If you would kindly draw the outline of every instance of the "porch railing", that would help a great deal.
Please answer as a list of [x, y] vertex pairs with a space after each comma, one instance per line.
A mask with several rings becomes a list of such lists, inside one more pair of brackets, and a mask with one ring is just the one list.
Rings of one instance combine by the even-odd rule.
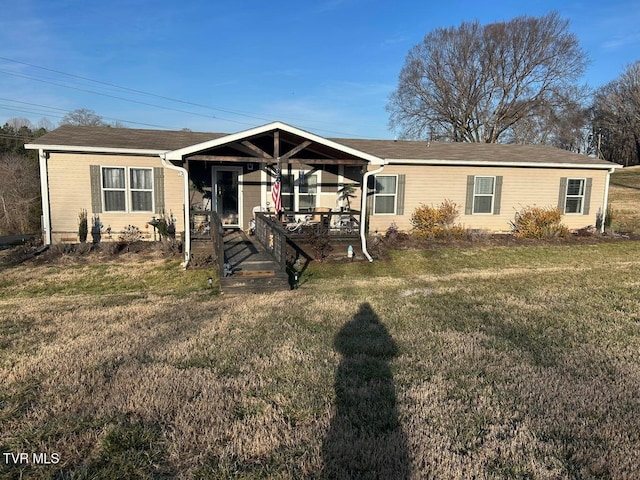
[[355, 210], [345, 211], [327, 211], [315, 210], [313, 211], [285, 211], [282, 215], [282, 224], [287, 234], [291, 237], [302, 236], [312, 232], [333, 237], [359, 235], [361, 217], [360, 212]]
[[206, 242], [212, 242], [215, 259], [216, 271], [220, 279], [224, 274], [224, 265], [225, 261], [224, 254], [224, 230], [219, 216], [216, 212], [201, 210], [190, 210], [190, 231], [192, 240], [202, 240]]
[[213, 244], [216, 257], [216, 266], [218, 277], [221, 279], [224, 275], [224, 265], [225, 261], [224, 252], [224, 231], [220, 217], [216, 212], [211, 212], [210, 222], [211, 230], [211, 237]]
[[287, 233], [280, 223], [276, 221], [273, 217], [266, 213], [255, 212], [255, 233], [258, 239], [265, 249], [271, 254], [282, 270], [286, 269], [286, 257]]
[[217, 225], [211, 221], [213, 221], [213, 215], [215, 215], [219, 221], [219, 217], [216, 212], [204, 210], [190, 210], [190, 229], [192, 238], [201, 238], [205, 239], [210, 237], [212, 233], [212, 225]]

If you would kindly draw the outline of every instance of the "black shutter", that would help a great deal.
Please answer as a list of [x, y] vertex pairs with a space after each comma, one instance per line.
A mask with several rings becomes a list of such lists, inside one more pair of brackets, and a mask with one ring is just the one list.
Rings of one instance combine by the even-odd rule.
[[90, 175], [91, 197], [92, 213], [97, 214], [102, 212], [101, 180], [100, 165], [90, 165]]
[[494, 204], [493, 215], [500, 215], [501, 201], [501, 197], [503, 181], [503, 176], [495, 176], [494, 199]]
[[[154, 192], [155, 214], [165, 214], [164, 175], [164, 168], [160, 167], [154, 167]], [[189, 208], [186, 205], [185, 208]]]
[[558, 201], [558, 207], [562, 215], [563, 214], [565, 213], [566, 196], [567, 190], [567, 179], [566, 177], [562, 177], [561, 179], [560, 177], [560, 187]]
[[471, 215], [473, 211], [473, 196], [474, 192], [475, 176], [469, 175], [467, 178], [466, 202], [465, 205], [465, 215]]
[[397, 204], [396, 215], [404, 215], [405, 192], [406, 178], [406, 174], [399, 174], [397, 178], [398, 178], [397, 191]]
[[586, 178], [584, 197], [583, 214], [585, 215], [589, 215], [590, 209], [590, 203], [592, 187], [592, 178]]

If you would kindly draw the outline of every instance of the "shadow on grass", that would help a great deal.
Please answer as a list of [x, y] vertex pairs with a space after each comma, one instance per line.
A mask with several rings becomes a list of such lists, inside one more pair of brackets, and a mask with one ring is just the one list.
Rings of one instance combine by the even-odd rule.
[[404, 479], [410, 477], [410, 464], [406, 442], [398, 417], [394, 382], [389, 363], [397, 354], [397, 346], [384, 325], [368, 303], [363, 303], [356, 314], [342, 328], [335, 337], [334, 347], [343, 357], [335, 376], [336, 413], [322, 448], [324, 467], [321, 477], [329, 479], [384, 478]]

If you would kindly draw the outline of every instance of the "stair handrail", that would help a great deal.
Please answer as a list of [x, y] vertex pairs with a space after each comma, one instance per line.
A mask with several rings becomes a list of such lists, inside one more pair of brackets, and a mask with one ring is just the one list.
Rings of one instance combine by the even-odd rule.
[[269, 254], [272, 256], [282, 271], [286, 271], [286, 255], [287, 235], [285, 229], [269, 213], [263, 212], [255, 212], [256, 225], [255, 232], [258, 240]]

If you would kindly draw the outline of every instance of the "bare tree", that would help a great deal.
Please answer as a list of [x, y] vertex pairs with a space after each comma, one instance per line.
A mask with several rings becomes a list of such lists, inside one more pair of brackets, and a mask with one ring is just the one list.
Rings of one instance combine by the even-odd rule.
[[499, 142], [511, 135], [511, 140], [517, 137], [518, 127], [527, 122], [542, 126], [569, 105], [578, 102], [575, 83], [584, 71], [587, 59], [575, 36], [568, 32], [568, 21], [561, 19], [556, 12], [540, 17], [518, 17], [512, 20], [483, 26], [476, 22], [434, 31], [426, 35], [422, 42], [409, 51], [395, 91], [391, 96], [387, 109], [390, 113], [390, 126], [401, 130], [402, 136], [413, 138], [439, 138], [455, 141], [480, 142]]
[[32, 233], [40, 229], [40, 188], [38, 166], [35, 161], [13, 152], [0, 153], [0, 235], [24, 233]]
[[579, 90], [575, 89], [562, 105], [542, 110], [542, 115], [533, 115], [523, 118], [508, 130], [501, 141], [508, 143], [531, 144], [542, 144], [549, 145], [579, 153], [587, 154], [591, 151], [590, 139], [591, 135], [590, 126], [590, 108], [584, 102], [589, 96], [588, 91], [584, 88]]
[[94, 111], [87, 109], [78, 109], [66, 114], [61, 121], [60, 125], [89, 126], [106, 126], [106, 125], [101, 116], [97, 115]]
[[593, 140], [599, 155], [607, 159], [627, 166], [633, 164], [640, 163], [640, 60], [627, 67], [620, 77], [600, 88], [594, 96], [593, 109]]
[[37, 126], [36, 126], [38, 130], [41, 130], [45, 132], [53, 130], [55, 126], [51, 120], [45, 117], [43, 117], [38, 121]]

